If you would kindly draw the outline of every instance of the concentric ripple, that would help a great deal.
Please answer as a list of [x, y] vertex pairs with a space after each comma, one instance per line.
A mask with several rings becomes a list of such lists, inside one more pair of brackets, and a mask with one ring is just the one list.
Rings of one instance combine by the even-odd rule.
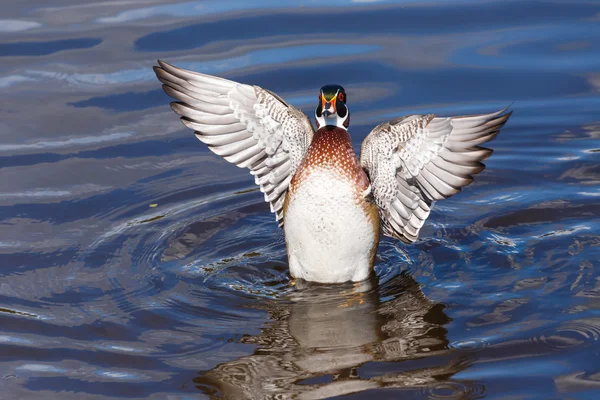
[[563, 351], [574, 348], [585, 348], [597, 342], [600, 338], [600, 319], [592, 319], [570, 321], [557, 327], [547, 329], [543, 331], [537, 336], [532, 339], [533, 342], [553, 351]]

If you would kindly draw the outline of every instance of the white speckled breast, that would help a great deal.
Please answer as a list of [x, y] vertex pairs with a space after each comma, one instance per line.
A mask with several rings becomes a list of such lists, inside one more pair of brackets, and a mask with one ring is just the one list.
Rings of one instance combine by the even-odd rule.
[[379, 221], [376, 206], [365, 199], [364, 194], [368, 191], [369, 183], [357, 160], [346, 131], [340, 129], [317, 132], [308, 153], [293, 179], [286, 200], [284, 229], [288, 253], [290, 272], [293, 277], [314, 281], [328, 283], [351, 281], [358, 281], [366, 279], [372, 270], [375, 251], [379, 238]]

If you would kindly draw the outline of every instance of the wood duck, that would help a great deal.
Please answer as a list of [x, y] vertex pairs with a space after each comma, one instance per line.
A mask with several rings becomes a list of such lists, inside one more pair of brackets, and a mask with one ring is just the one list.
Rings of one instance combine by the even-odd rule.
[[474, 176], [485, 168], [483, 162], [493, 151], [479, 146], [495, 137], [511, 115], [506, 109], [487, 114], [452, 117], [438, 117], [432, 114], [404, 116], [376, 126], [363, 141], [359, 159], [355, 154], [348, 130], [350, 119], [346, 92], [341, 85], [326, 85], [321, 88], [315, 113], [317, 128], [315, 133], [308, 116], [269, 90], [175, 67], [159, 60], [154, 70], [166, 93], [177, 100], [170, 105], [186, 126], [194, 130], [197, 138], [208, 146], [211, 151], [240, 167], [249, 169], [280, 226], [284, 230], [291, 276], [309, 281], [332, 283], [365, 280], [372, 272], [381, 233], [410, 244], [415, 241], [435, 201], [450, 197], [472, 182]]

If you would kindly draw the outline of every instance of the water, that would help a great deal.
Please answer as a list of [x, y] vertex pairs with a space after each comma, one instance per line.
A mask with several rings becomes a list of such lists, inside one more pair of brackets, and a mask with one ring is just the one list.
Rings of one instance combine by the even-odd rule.
[[[600, 9], [595, 1], [402, 1], [394, 2], [304, 1], [294, 5], [279, 1], [212, 1], [165, 4], [155, 0], [96, 2], [26, 0], [3, 5], [0, 24], [0, 134], [0, 391], [2, 399], [79, 399], [316, 398], [320, 397], [438, 399], [592, 399], [600, 397], [600, 264], [600, 141]], [[364, 284], [343, 286], [293, 285], [288, 276], [283, 237], [248, 174], [211, 154], [176, 118], [151, 69], [157, 57], [184, 67], [270, 88], [312, 116], [319, 86], [334, 82], [344, 85], [348, 91], [355, 149], [374, 125], [407, 113], [461, 114], [492, 111], [511, 104], [515, 114], [491, 146], [495, 151], [476, 183], [451, 199], [437, 203], [417, 243], [409, 247], [388, 238], [381, 242], [376, 267], [377, 276]]]

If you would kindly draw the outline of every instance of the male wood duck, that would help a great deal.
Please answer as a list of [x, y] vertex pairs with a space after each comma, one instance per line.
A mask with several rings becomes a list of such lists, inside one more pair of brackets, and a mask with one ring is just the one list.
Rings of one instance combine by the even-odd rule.
[[371, 274], [381, 233], [410, 244], [415, 241], [435, 201], [450, 197], [472, 182], [474, 176], [485, 168], [483, 162], [493, 151], [479, 146], [495, 137], [511, 115], [506, 109], [488, 114], [452, 117], [438, 117], [432, 114], [404, 116], [376, 126], [362, 142], [360, 160], [355, 154], [348, 130], [350, 118], [345, 89], [338, 85], [326, 85], [321, 88], [315, 113], [317, 128], [315, 132], [308, 117], [269, 90], [175, 67], [159, 60], [154, 70], [166, 93], [177, 100], [170, 104], [186, 126], [194, 130], [197, 138], [208, 145], [211, 151], [240, 167], [249, 169], [284, 232], [291, 276], [309, 281], [332, 283], [364, 280]]

